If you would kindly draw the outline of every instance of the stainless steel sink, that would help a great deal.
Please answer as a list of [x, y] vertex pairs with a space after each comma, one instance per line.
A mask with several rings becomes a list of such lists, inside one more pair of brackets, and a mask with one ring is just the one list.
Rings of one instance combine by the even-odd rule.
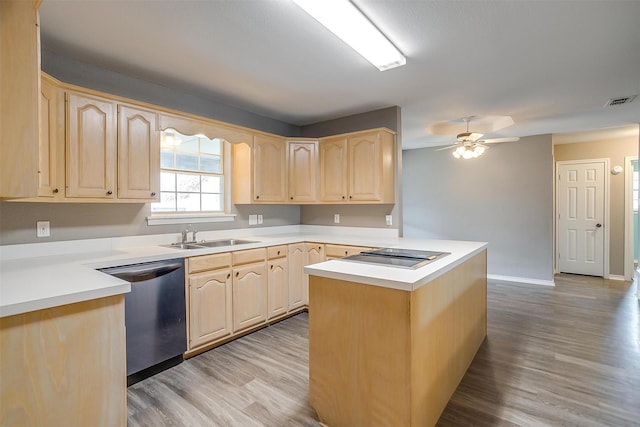
[[195, 242], [181, 243], [174, 243], [167, 245], [160, 245], [166, 247], [177, 249], [201, 249], [206, 248], [221, 247], [241, 245], [245, 244], [258, 243], [258, 241], [247, 240], [237, 239], [224, 239], [220, 240], [204, 240]]
[[223, 240], [206, 241], [196, 242], [195, 245], [207, 247], [214, 247], [231, 246], [244, 244], [257, 243], [257, 241], [244, 240], [238, 239], [227, 239]]

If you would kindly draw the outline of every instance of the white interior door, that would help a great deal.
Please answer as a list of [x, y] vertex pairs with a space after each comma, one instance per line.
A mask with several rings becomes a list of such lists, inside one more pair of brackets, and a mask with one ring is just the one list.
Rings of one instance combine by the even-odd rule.
[[605, 216], [605, 181], [606, 161], [601, 161], [571, 163], [561, 162], [557, 163], [558, 224], [558, 268], [560, 272], [599, 276], [604, 276], [605, 238], [604, 228], [609, 224], [604, 224]]

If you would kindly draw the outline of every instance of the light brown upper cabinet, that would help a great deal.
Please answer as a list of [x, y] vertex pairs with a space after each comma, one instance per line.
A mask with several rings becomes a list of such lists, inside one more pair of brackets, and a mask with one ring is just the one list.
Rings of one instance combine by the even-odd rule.
[[[66, 155], [60, 168], [66, 170], [64, 201], [109, 200], [148, 202], [158, 200], [160, 171], [159, 156], [159, 136], [156, 111], [129, 104], [121, 103], [89, 91], [85, 92], [70, 90], [66, 90], [65, 132], [57, 134], [59, 139], [63, 139], [62, 135], [66, 135]], [[43, 77], [43, 94], [41, 112], [43, 116], [46, 112], [44, 105], [46, 89], [51, 79]], [[41, 134], [52, 133], [46, 129], [53, 121], [46, 122], [41, 119]], [[46, 151], [45, 144], [41, 142], [41, 158]], [[57, 93], [60, 97], [63, 91], [58, 85]], [[62, 150], [61, 145], [57, 144], [58, 149]], [[46, 196], [45, 191], [39, 196]]]
[[286, 181], [286, 160], [285, 143], [284, 139], [269, 136], [257, 135], [254, 138], [254, 197], [255, 201], [266, 202], [283, 202], [287, 199], [285, 197]]
[[2, 118], [0, 129], [0, 198], [14, 198], [35, 197], [38, 193], [38, 161], [40, 62], [38, 10], [41, 0], [30, 1], [22, 0], [2, 0], [0, 4], [0, 45], [0, 85], [2, 92], [0, 99], [0, 114]]
[[113, 199], [116, 191], [117, 151], [117, 106], [115, 102], [107, 99], [91, 95], [68, 91], [67, 96], [67, 114], [66, 118], [67, 144], [66, 171], [67, 171], [66, 190], [66, 197], [83, 197]]
[[285, 139], [273, 136], [263, 135], [254, 135], [252, 144], [233, 144], [232, 148], [233, 154], [233, 201], [237, 204], [268, 203], [286, 203], [286, 148]]
[[292, 140], [287, 142], [288, 191], [289, 201], [293, 203], [315, 203], [317, 199], [317, 162], [318, 140], [312, 140], [307, 141], [299, 140]]
[[157, 132], [157, 116], [155, 112], [128, 105], [118, 105], [118, 198], [135, 199], [158, 199], [160, 170], [159, 148], [159, 132]]
[[395, 152], [394, 143], [395, 135], [386, 129], [377, 129], [369, 131], [357, 132], [320, 139], [319, 151], [320, 179], [320, 193], [319, 202], [325, 203], [395, 203]]
[[40, 99], [40, 130], [38, 154], [38, 197], [56, 199], [64, 197], [64, 95], [53, 79], [43, 74], [41, 82]]
[[335, 136], [337, 137], [321, 138], [319, 145], [319, 174], [320, 178], [319, 193], [319, 198], [321, 202], [336, 202], [343, 203], [347, 201], [348, 189], [347, 160], [347, 137], [343, 136]]

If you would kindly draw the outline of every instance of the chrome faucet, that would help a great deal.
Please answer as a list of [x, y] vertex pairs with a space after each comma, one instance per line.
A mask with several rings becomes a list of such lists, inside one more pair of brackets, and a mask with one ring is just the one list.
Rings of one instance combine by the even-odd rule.
[[181, 243], [184, 244], [188, 243], [187, 238], [188, 240], [188, 236], [190, 225], [188, 225], [181, 233]]
[[[190, 230], [190, 225], [188, 225], [181, 233], [181, 243], [183, 244], [192, 243], [196, 242], [197, 236], [197, 230]], [[192, 234], [192, 240], [188, 242], [188, 235], [190, 231]]]

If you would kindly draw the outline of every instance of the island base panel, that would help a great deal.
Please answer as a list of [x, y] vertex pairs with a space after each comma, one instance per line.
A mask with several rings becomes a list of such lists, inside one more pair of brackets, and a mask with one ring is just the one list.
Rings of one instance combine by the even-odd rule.
[[412, 292], [314, 276], [310, 277], [309, 325], [310, 401], [322, 422], [332, 427], [349, 426], [426, 426], [435, 425], [441, 413], [469, 366], [486, 335], [486, 250]]

